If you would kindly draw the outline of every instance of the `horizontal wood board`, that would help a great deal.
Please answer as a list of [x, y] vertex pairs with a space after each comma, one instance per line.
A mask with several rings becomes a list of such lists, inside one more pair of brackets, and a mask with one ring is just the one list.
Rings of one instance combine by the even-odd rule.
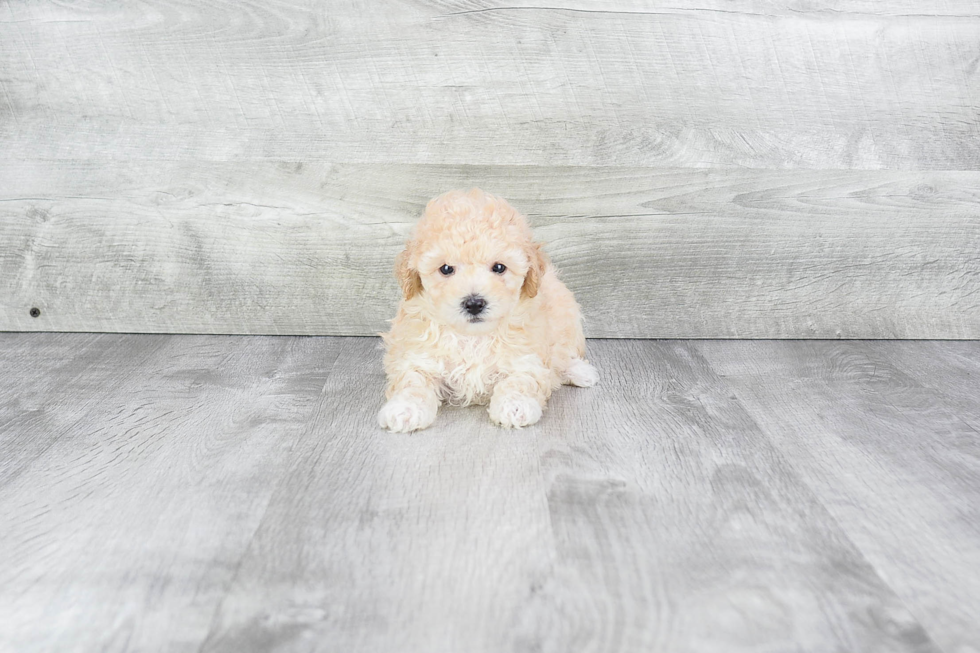
[[694, 170], [650, 168], [571, 168], [390, 165], [317, 165], [300, 162], [99, 162], [79, 161], [0, 162], [0, 174], [9, 181], [0, 192], [0, 330], [369, 335], [385, 329], [400, 296], [392, 271], [393, 260], [428, 198], [447, 188], [478, 184], [505, 197], [526, 214], [583, 308], [589, 337], [801, 338], [980, 338], [980, 172]]
[[540, 5], [489, 0], [368, 2], [252, 1], [229, 3], [153, 0], [137, 3], [63, 3], [50, 0], [7, 0], [0, 8], [0, 151], [9, 158], [264, 159], [345, 162], [520, 165], [622, 165], [755, 168], [975, 170], [980, 162], [979, 3], [974, 1], [713, 0], [649, 1], [636, 0], [570, 1]]
[[980, 1], [708, 0], [566, 0], [546, 6], [485, 0], [317, 3], [305, 1], [113, 4], [12, 0], [0, 11], [0, 330], [370, 335], [384, 329], [398, 298], [389, 265], [425, 200], [452, 187], [477, 185], [506, 196], [529, 215], [583, 306], [592, 337], [980, 338], [977, 295], [980, 145]]

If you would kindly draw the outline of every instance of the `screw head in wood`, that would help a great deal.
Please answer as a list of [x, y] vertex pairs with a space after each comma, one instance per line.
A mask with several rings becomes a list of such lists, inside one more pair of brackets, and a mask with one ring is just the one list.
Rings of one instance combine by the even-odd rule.
[[39, 317], [41, 313], [40, 309], [36, 307], [32, 307], [29, 312], [31, 317], [35, 318]]

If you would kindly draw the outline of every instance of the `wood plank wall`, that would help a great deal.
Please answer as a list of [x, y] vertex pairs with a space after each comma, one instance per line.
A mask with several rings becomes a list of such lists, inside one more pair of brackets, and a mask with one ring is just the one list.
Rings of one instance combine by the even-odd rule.
[[399, 299], [390, 263], [428, 198], [450, 188], [476, 185], [506, 197], [526, 213], [583, 306], [591, 337], [980, 338], [980, 1], [870, 0], [563, 0], [543, 6], [490, 0], [193, 2], [180, 0], [109, 3], [9, 0], [0, 4], [0, 330], [22, 330], [371, 335], [384, 328]]

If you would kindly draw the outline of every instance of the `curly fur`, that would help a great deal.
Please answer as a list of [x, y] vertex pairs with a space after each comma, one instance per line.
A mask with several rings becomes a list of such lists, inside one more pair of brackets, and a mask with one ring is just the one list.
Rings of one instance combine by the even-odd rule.
[[[552, 391], [563, 383], [592, 386], [598, 379], [595, 369], [584, 360], [585, 344], [579, 307], [558, 276], [539, 243], [535, 243], [525, 218], [503, 200], [477, 189], [447, 193], [431, 200], [394, 267], [404, 295], [390, 331], [382, 335], [386, 348], [387, 402], [379, 414], [379, 424], [393, 431], [411, 431], [431, 425], [441, 402], [459, 405], [489, 404], [490, 419], [502, 425], [518, 427], [537, 422]], [[462, 309], [462, 302], [469, 296], [479, 296], [487, 301], [486, 310], [475, 317]], [[454, 272], [449, 277], [438, 272], [443, 264], [453, 266]], [[491, 271], [496, 262], [507, 266], [502, 275]]]

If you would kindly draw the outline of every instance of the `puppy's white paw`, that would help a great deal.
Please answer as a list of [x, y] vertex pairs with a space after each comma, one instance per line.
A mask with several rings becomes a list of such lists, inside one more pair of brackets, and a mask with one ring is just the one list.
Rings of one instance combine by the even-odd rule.
[[502, 426], [519, 428], [538, 422], [542, 414], [542, 407], [538, 401], [531, 397], [513, 394], [515, 395], [494, 396], [491, 400], [488, 412], [492, 421]]
[[583, 360], [577, 358], [572, 360], [570, 365], [564, 374], [564, 379], [565, 383], [580, 387], [591, 387], [597, 384], [599, 379], [599, 374], [595, 367]]
[[378, 421], [381, 427], [394, 432], [408, 432], [423, 429], [431, 425], [435, 419], [437, 411], [428, 406], [423, 402], [413, 398], [401, 396], [396, 394], [383, 406], [378, 415]]

